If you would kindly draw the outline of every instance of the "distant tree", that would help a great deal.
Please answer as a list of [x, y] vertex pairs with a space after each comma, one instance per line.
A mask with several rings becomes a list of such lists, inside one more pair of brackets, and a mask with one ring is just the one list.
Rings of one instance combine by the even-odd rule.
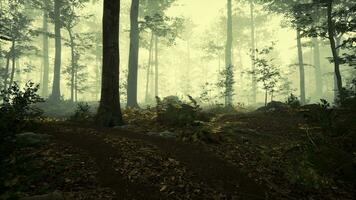
[[61, 22], [61, 12], [62, 4], [63, 4], [62, 0], [54, 0], [53, 4], [54, 8], [54, 12], [53, 13], [52, 18], [54, 22], [55, 36], [55, 55], [54, 70], [52, 88], [52, 92], [49, 99], [54, 102], [59, 102], [61, 97], [60, 84], [61, 76], [61, 63], [62, 55], [61, 57], [62, 51], [62, 42], [61, 29], [62, 25]]
[[142, 12], [143, 19], [140, 23], [140, 30], [150, 30], [153, 35], [152, 47], [153, 52], [151, 62], [154, 58], [154, 96], [159, 96], [159, 44], [160, 40], [166, 39], [168, 44], [172, 44], [179, 35], [182, 29], [184, 20], [179, 17], [166, 17], [165, 11], [172, 5], [175, 0], [162, 0], [152, 1], [145, 0], [140, 2], [142, 2]]
[[[3, 52], [4, 56], [6, 60], [5, 68], [3, 74], [3, 89], [7, 89], [12, 85], [14, 81], [14, 77], [16, 70], [16, 64], [19, 57], [32, 49], [36, 49], [27, 43], [32, 39], [33, 33], [30, 25], [32, 21], [24, 12], [25, 6], [24, 2], [15, 0], [7, 0], [7, 5], [1, 10], [0, 17], [0, 21], [2, 25], [0, 27], [0, 35], [3, 35], [2, 40], [9, 42], [11, 45], [10, 49], [6, 52]], [[10, 60], [11, 62], [11, 69], [10, 66]]]
[[232, 2], [231, 0], [227, 0], [227, 35], [225, 50], [225, 80], [225, 106], [232, 106], [233, 86], [234, 78], [233, 74], [232, 53], [232, 44], [233, 40], [232, 25]]
[[127, 93], [127, 107], [138, 107], [137, 98], [137, 90], [138, 72], [138, 68], [139, 46], [139, 27], [138, 23], [139, 9], [139, 0], [132, 0], [130, 16], [131, 23], [130, 34], [130, 43], [129, 62], [128, 79], [127, 84], [128, 82]]
[[254, 61], [256, 67], [255, 71], [250, 72], [256, 76], [256, 81], [262, 84], [262, 87], [265, 91], [265, 107], [267, 104], [268, 98], [268, 94], [270, 94], [271, 98], [272, 101], [274, 93], [277, 89], [277, 84], [280, 78], [280, 74], [279, 70], [273, 63], [273, 58], [268, 58], [268, 57], [270, 53], [273, 49], [273, 47], [268, 47], [261, 50], [256, 49], [256, 54], [258, 54]]
[[123, 121], [121, 111], [119, 89], [119, 27], [120, 5], [120, 0], [104, 0], [103, 23], [103, 64], [102, 81], [101, 98], [96, 119], [97, 125], [107, 127], [113, 126], [122, 125]]
[[[85, 53], [84, 51], [89, 48], [93, 46], [92, 44], [94, 39], [93, 34], [77, 33], [74, 32], [74, 28], [79, 24], [81, 18], [86, 17], [84, 18], [88, 18], [91, 16], [80, 16], [78, 13], [78, 9], [83, 8], [88, 0], [68, 0], [62, 7], [62, 12], [61, 10], [62, 15], [61, 20], [62, 27], [68, 32], [69, 37], [69, 41], [64, 44], [70, 47], [71, 51], [71, 64], [69, 70], [67, 67], [66, 72], [70, 74], [70, 87], [71, 95], [70, 97], [71, 101], [77, 101], [78, 91], [82, 91], [83, 91], [84, 87], [78, 87], [80, 83], [77, 79], [84, 78], [84, 73], [82, 76], [78, 76], [78, 73], [84, 69], [84, 66], [79, 64], [78, 61], [79, 61], [81, 52]], [[79, 88], [82, 88], [82, 90], [79, 90]]]

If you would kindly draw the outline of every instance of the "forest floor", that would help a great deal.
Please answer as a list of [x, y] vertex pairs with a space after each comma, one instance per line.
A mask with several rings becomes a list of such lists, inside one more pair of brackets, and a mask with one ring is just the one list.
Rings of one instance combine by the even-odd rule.
[[[87, 124], [58, 121], [43, 123], [33, 131], [53, 136], [49, 144], [38, 147], [29, 147], [16, 150], [7, 166], [10, 173], [6, 185], [14, 191], [17, 191], [17, 196], [29, 196], [52, 193], [50, 199], [351, 199], [355, 197], [355, 189], [353, 185], [343, 181], [325, 186], [302, 187], [291, 180], [302, 181], [297, 178], [287, 176], [294, 170], [293, 165], [294, 160], [285, 163], [286, 157], [292, 157], [299, 153], [295, 147], [301, 147], [307, 136], [312, 142], [308, 133], [316, 129], [311, 126], [305, 127], [305, 120], [298, 114], [293, 112], [276, 114], [266, 113], [244, 113], [220, 115], [209, 123], [210, 129], [220, 129], [213, 138], [215, 142], [193, 142], [184, 138], [162, 137], [155, 133], [162, 131], [179, 131], [176, 127], [155, 126], [148, 123], [140, 125], [131, 121], [131, 125], [109, 129], [99, 129]], [[356, 128], [351, 116], [344, 116], [343, 122], [352, 126], [351, 130], [355, 132]], [[190, 132], [192, 127], [185, 127], [181, 132]], [[311, 177], [312, 181], [316, 182], [317, 178]], [[45, 195], [40, 198], [49, 197]]]

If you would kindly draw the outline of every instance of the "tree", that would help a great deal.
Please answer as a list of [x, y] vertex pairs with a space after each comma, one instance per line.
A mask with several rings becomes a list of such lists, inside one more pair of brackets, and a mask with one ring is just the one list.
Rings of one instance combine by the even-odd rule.
[[[91, 34], [84, 34], [74, 33], [73, 28], [79, 24], [81, 17], [89, 18], [89, 16], [81, 16], [76, 13], [79, 12], [75, 9], [79, 8], [84, 7], [84, 3], [89, 0], [71, 0], [65, 3], [62, 7], [62, 13], [61, 22], [62, 26], [67, 30], [69, 37], [69, 42], [66, 42], [66, 45], [70, 47], [71, 51], [71, 64], [69, 68], [65, 71], [70, 74], [70, 81], [71, 101], [77, 101], [77, 96], [79, 87], [78, 76], [78, 71], [85, 68], [78, 63], [80, 56], [79, 52], [83, 52], [91, 47], [90, 41], [93, 41], [94, 39]], [[85, 89], [85, 87], [81, 87], [82, 89], [81, 91]], [[85, 79], [84, 74], [82, 74], [83, 78]]]
[[48, 96], [48, 92], [49, 74], [49, 48], [48, 29], [48, 12], [49, 2], [48, 0], [44, 0], [43, 17], [43, 23], [42, 27], [43, 35], [42, 33], [43, 41], [43, 68], [42, 87], [42, 95], [43, 97], [47, 97]]
[[109, 127], [113, 126], [122, 125], [123, 121], [121, 111], [119, 92], [119, 40], [118, 42], [119, 34], [119, 22], [120, 4], [120, 0], [104, 0], [103, 23], [103, 60], [102, 77], [102, 81], [101, 98], [96, 119], [97, 124], [100, 126]]
[[53, 15], [55, 31], [55, 55], [54, 72], [53, 76], [52, 93], [50, 97], [50, 100], [54, 102], [59, 102], [61, 97], [60, 86], [60, 82], [61, 76], [60, 78], [61, 72], [61, 56], [62, 52], [61, 51], [62, 46], [61, 31], [61, 14], [62, 0], [54, 0], [54, 15]]
[[131, 22], [130, 37], [130, 44], [129, 61], [128, 82], [127, 80], [128, 85], [127, 90], [127, 107], [138, 107], [137, 98], [137, 90], [138, 68], [139, 46], [139, 29], [138, 25], [139, 5], [139, 0], [132, 0], [130, 18]]
[[[31, 40], [32, 36], [32, 31], [30, 27], [32, 20], [28, 17], [24, 11], [24, 2], [19, 2], [15, 0], [8, 0], [8, 4], [4, 10], [1, 10], [0, 21], [2, 25], [0, 28], [0, 35], [5, 35], [6, 39], [11, 45], [10, 49], [5, 53], [6, 63], [5, 65], [3, 89], [10, 88], [13, 83], [15, 74], [16, 68], [17, 59], [27, 51], [35, 49], [34, 47], [25, 43]], [[11, 69], [10, 66], [10, 60], [11, 62]]]
[[297, 36], [297, 40], [298, 58], [299, 71], [300, 77], [299, 75], [300, 85], [300, 102], [303, 106], [305, 103], [306, 98], [305, 95], [305, 75], [304, 64], [302, 47], [301, 36], [300, 30], [298, 26], [297, 26], [296, 30]]
[[275, 90], [276, 92], [276, 87], [280, 77], [280, 73], [278, 69], [274, 66], [273, 62], [273, 58], [268, 58], [268, 57], [270, 53], [273, 49], [273, 47], [268, 47], [261, 50], [255, 49], [256, 53], [258, 53], [257, 59], [256, 57], [254, 61], [256, 67], [255, 71], [250, 72], [256, 76], [256, 81], [262, 83], [262, 87], [265, 91], [265, 106], [267, 105], [268, 97], [268, 93], [270, 93], [271, 99], [272, 101]]
[[[149, 29], [153, 35], [152, 46], [150, 49], [153, 53], [151, 61], [154, 66], [154, 73], [154, 81], [155, 82], [151, 81], [153, 88], [154, 96], [159, 96], [159, 53], [159, 44], [161, 40], [166, 39], [168, 44], [172, 44], [178, 36], [182, 29], [183, 19], [178, 17], [167, 17], [164, 12], [170, 7], [175, 0], [162, 0], [150, 1], [146, 0], [142, 1], [141, 12], [144, 17], [143, 21], [140, 22], [140, 30], [143, 31]], [[152, 61], [154, 57], [154, 62]]]
[[[255, 25], [254, 8], [254, 4], [253, 0], [249, 0], [250, 8], [250, 18], [251, 38], [251, 42], [252, 56], [251, 54], [252, 71], [256, 70], [255, 69], [255, 63], [254, 61], [256, 57], [255, 52], [256, 47], [255, 44]], [[257, 91], [256, 78], [255, 76], [252, 76], [252, 103], [255, 104], [256, 102]]]
[[[226, 69], [225, 93], [225, 106], [230, 106], [232, 105], [233, 85], [233, 74], [232, 55], [232, 43], [233, 39], [232, 32], [232, 4], [231, 0], [227, 0], [227, 35], [225, 51], [225, 65]], [[231, 75], [229, 77], [228, 73], [229, 74]]]

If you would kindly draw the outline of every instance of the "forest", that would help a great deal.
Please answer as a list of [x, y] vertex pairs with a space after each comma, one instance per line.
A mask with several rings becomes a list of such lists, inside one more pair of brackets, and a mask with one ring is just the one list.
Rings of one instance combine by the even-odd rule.
[[352, 0], [0, 0], [0, 200], [113, 200], [180, 199], [245, 200], [347, 200], [356, 199], [356, 1]]

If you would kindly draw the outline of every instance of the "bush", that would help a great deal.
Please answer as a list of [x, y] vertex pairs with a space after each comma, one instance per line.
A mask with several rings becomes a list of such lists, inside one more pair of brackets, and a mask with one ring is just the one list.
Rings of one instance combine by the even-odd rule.
[[299, 101], [298, 97], [294, 96], [296, 95], [291, 94], [290, 95], [287, 100], [286, 103], [288, 105], [292, 108], [299, 108], [301, 105], [300, 101]]
[[185, 103], [181, 101], [178, 97], [174, 96], [167, 96], [169, 97], [165, 97], [162, 101], [159, 97], [156, 97], [157, 104], [156, 108], [157, 114], [157, 119], [159, 123], [163, 123], [164, 124], [181, 126], [193, 124], [195, 122], [194, 121], [198, 120], [198, 114], [201, 110], [199, 106], [195, 100], [190, 96], [188, 96], [190, 100], [190, 102], [189, 103]]
[[39, 86], [31, 82], [26, 83], [25, 87], [22, 91], [16, 82], [8, 89], [0, 91], [0, 148], [0, 154], [4, 153], [10, 145], [11, 141], [15, 134], [33, 125], [35, 120], [39, 118], [42, 114], [41, 110], [32, 105], [39, 102], [43, 102], [43, 100], [37, 93]]
[[21, 90], [16, 82], [11, 87], [6, 90], [1, 91], [0, 94], [0, 130], [3, 133], [9, 133], [7, 132], [15, 133], [20, 131], [24, 129], [29, 123], [41, 116], [43, 112], [39, 109], [32, 105], [39, 102], [43, 102], [43, 100], [37, 93], [39, 86], [31, 82], [26, 83], [25, 88]]
[[78, 103], [77, 107], [74, 113], [70, 118], [70, 120], [75, 121], [87, 121], [91, 119], [92, 117], [92, 113], [90, 111], [90, 105], [89, 107], [88, 103]]

